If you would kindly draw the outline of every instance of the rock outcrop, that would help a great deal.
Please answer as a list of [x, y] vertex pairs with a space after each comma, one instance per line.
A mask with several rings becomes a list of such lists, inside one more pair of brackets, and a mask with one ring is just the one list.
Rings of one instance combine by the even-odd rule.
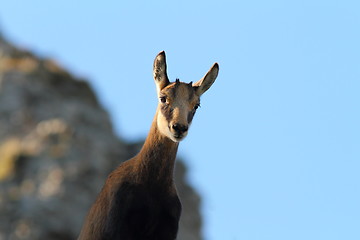
[[[39, 58], [27, 51], [17, 49], [0, 37], [0, 240], [15, 239], [51, 239], [55, 240], [76, 239], [87, 211], [104, 183], [107, 176], [118, 164], [135, 155], [142, 143], [127, 143], [114, 134], [108, 114], [103, 108], [87, 82], [74, 77], [51, 60]], [[201, 239], [201, 219], [199, 211], [200, 196], [186, 183], [186, 167], [178, 160], [175, 175], [180, 197], [183, 203], [183, 210], [178, 239], [183, 240]]]

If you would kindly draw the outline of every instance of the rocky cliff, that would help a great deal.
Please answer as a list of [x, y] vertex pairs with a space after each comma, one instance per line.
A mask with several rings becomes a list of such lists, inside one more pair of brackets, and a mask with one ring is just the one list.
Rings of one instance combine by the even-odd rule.
[[[57, 240], [76, 239], [81, 227], [83, 219], [101, 188], [108, 173], [119, 164], [135, 154], [143, 143], [128, 143], [121, 140], [114, 134], [108, 114], [100, 104], [88, 83], [83, 80], [76, 79], [52, 60], [40, 59], [30, 52], [18, 49], [7, 42], [0, 36], [0, 240], [11, 239], [52, 239]], [[185, 182], [186, 169], [182, 161], [177, 161], [175, 177], [183, 206], [183, 210], [178, 238], [182, 240], [201, 239], [201, 220], [199, 212], [199, 195]]]

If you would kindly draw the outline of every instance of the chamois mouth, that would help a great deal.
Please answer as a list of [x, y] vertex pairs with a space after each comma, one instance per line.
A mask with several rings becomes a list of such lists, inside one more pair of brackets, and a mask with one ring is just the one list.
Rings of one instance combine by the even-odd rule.
[[181, 134], [175, 134], [173, 135], [175, 139], [177, 139], [181, 140], [183, 137], [183, 135]]
[[179, 142], [183, 140], [184, 138], [184, 136], [182, 135], [178, 136], [180, 135], [173, 135], [172, 141], [173, 140], [175, 142]]
[[185, 130], [176, 130], [172, 127], [169, 125], [168, 124], [169, 135], [168, 135], [170, 139], [171, 139], [175, 142], [179, 142], [183, 140], [187, 135], [188, 131], [187, 129]]
[[179, 142], [185, 138], [187, 134], [187, 130], [186, 132], [179, 133], [175, 132], [175, 133], [173, 132], [172, 134], [173, 140], [176, 140], [174, 141]]

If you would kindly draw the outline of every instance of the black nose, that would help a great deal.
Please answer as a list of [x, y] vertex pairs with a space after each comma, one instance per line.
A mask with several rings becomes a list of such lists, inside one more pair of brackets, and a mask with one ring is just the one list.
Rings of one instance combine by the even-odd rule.
[[172, 127], [175, 132], [180, 134], [186, 132], [188, 129], [188, 125], [177, 124], [173, 124]]

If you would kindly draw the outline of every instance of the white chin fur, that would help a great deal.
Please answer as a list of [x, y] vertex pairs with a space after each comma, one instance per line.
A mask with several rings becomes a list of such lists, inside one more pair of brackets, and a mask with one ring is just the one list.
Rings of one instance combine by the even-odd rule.
[[168, 124], [168, 123], [164, 117], [160, 114], [158, 116], [157, 122], [159, 131], [164, 135], [170, 139], [175, 142], [179, 142], [183, 140], [187, 135], [188, 132], [183, 133], [179, 138], [176, 138], [173, 132], [169, 129]]
[[186, 132], [180, 136], [179, 137], [175, 137], [174, 133], [172, 132], [171, 131], [167, 126], [166, 129], [162, 128], [164, 129], [161, 129], [166, 131], [161, 131], [162, 133], [163, 134], [170, 139], [175, 142], [179, 142], [183, 140], [187, 135], [187, 132]]
[[171, 140], [175, 142], [179, 142], [183, 140], [187, 135], [187, 132], [185, 133], [181, 136], [182, 137], [176, 138], [171, 132], [168, 136]]

